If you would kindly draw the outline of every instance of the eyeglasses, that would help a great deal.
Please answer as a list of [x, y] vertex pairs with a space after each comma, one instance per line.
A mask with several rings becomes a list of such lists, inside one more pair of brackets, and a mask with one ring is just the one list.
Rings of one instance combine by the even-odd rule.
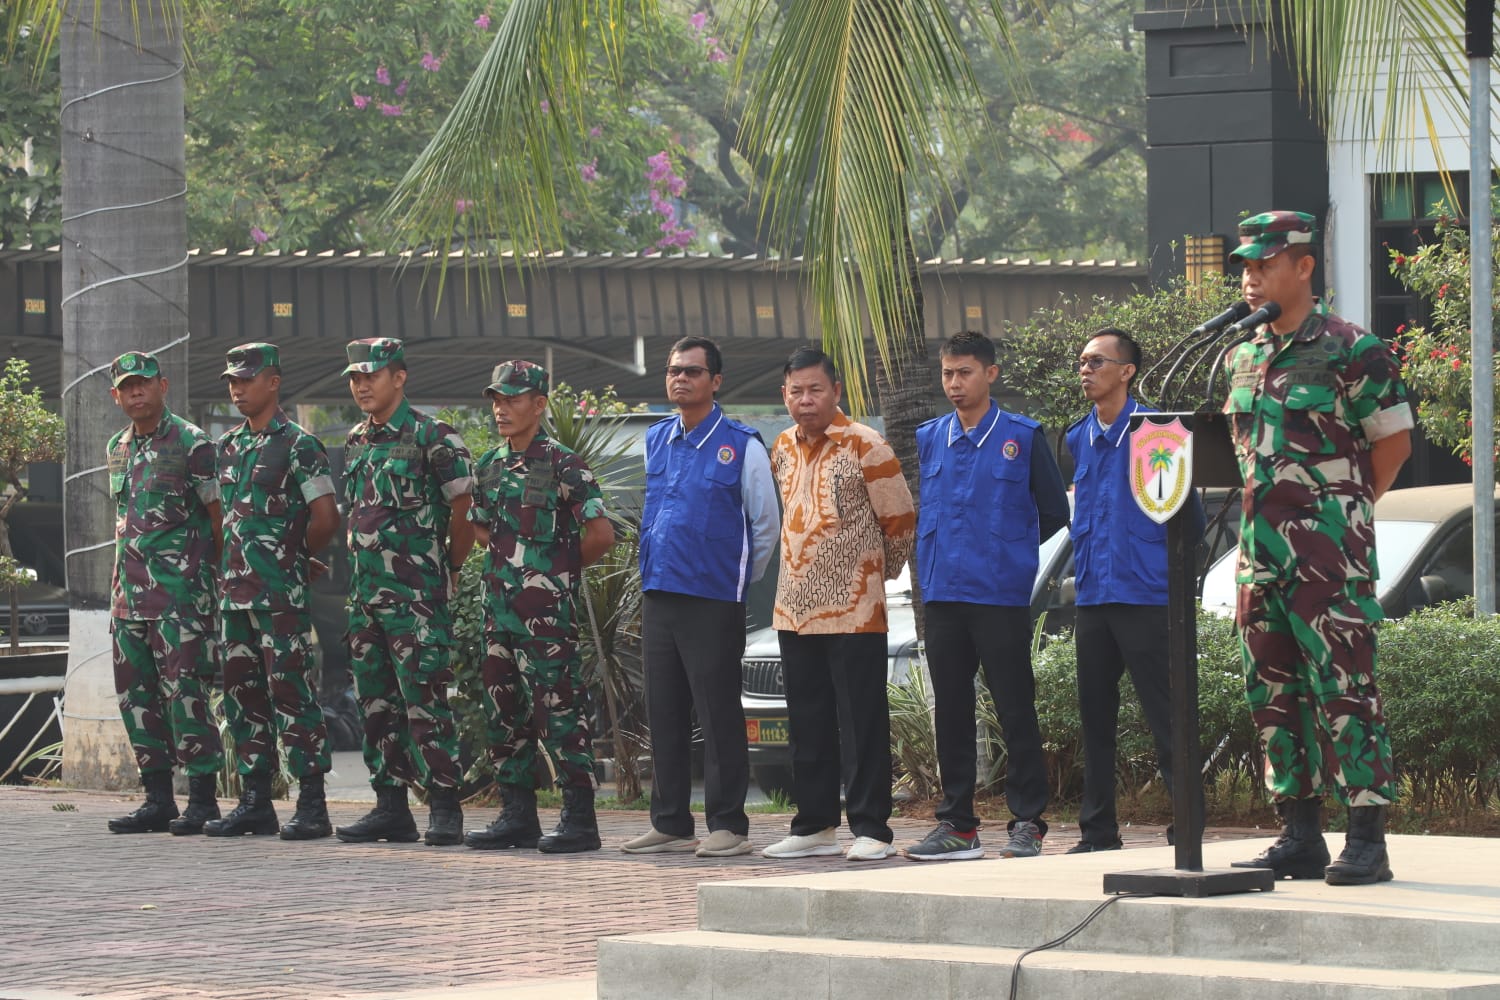
[[700, 376], [709, 372], [708, 368], [701, 366], [692, 365], [688, 366], [667, 366], [664, 373], [670, 378], [675, 378], [684, 375], [691, 379], [695, 379]]
[[1082, 369], [1086, 368], [1092, 371], [1096, 371], [1102, 368], [1105, 364], [1126, 365], [1133, 363], [1100, 356], [1081, 357], [1078, 361], [1078, 367]]

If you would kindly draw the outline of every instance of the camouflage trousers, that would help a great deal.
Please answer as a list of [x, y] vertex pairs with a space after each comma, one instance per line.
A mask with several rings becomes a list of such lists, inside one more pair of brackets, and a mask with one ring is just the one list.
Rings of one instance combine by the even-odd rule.
[[309, 675], [314, 665], [311, 654], [311, 619], [305, 611], [221, 610], [221, 625], [226, 717], [235, 745], [238, 771], [243, 775], [279, 771], [276, 743], [278, 731], [286, 753], [288, 773], [296, 779], [329, 772], [332, 763], [327, 746], [327, 726]]
[[141, 775], [171, 771], [176, 764], [190, 775], [215, 774], [223, 766], [223, 751], [217, 723], [210, 710], [209, 695], [216, 669], [211, 621], [194, 618], [152, 620], [112, 618], [111, 623], [114, 682], [124, 723]]
[[537, 746], [541, 746], [553, 762], [559, 787], [592, 787], [594, 778], [592, 744], [586, 712], [587, 699], [576, 642], [570, 638], [544, 638], [506, 632], [486, 632], [486, 653], [481, 666], [488, 747], [500, 784], [536, 787]]
[[[1333, 770], [1337, 797], [1348, 806], [1366, 806], [1393, 803], [1396, 794], [1392, 756], [1379, 693], [1375, 684], [1376, 644], [1374, 624], [1384, 617], [1369, 581], [1329, 582], [1295, 582], [1239, 587], [1238, 620], [1249, 707], [1268, 761], [1267, 786], [1277, 799], [1323, 797], [1328, 786], [1327, 773]], [[1334, 762], [1325, 759], [1330, 746]]]
[[452, 618], [447, 602], [414, 602], [405, 604], [373, 605], [350, 603], [348, 642], [353, 678], [364, 727], [363, 753], [373, 786], [455, 787], [459, 786], [458, 745], [454, 715], [448, 701], [448, 687], [454, 677], [451, 664]]

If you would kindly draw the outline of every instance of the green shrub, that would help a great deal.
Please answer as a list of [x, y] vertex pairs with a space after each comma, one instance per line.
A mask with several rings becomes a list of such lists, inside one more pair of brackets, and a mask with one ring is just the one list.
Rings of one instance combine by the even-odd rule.
[[1386, 622], [1380, 629], [1376, 679], [1384, 701], [1396, 766], [1412, 810], [1465, 812], [1500, 802], [1500, 724], [1500, 618], [1474, 619], [1472, 600], [1419, 609], [1403, 619]]

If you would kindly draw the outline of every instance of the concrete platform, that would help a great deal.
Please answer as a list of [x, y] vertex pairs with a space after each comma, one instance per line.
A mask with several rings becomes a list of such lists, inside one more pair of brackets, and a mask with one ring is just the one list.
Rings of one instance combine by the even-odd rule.
[[[600, 1000], [700, 1000], [738, 998], [954, 1000], [1008, 995], [1012, 969], [1021, 952], [1059, 937], [1086, 920], [1101, 903], [1104, 873], [1172, 865], [1172, 851], [1164, 847], [1117, 853], [905, 866], [700, 886], [698, 931], [603, 939], [597, 976]], [[1375, 886], [1338, 888], [1314, 881], [1282, 881], [1270, 892], [1196, 899], [1120, 897], [1063, 947], [1025, 958], [1017, 995], [1052, 1000], [1287, 997], [1500, 1000], [1500, 839], [1392, 837], [1391, 850], [1397, 881]], [[1205, 867], [1221, 867], [1258, 850], [1261, 842], [1205, 844]]]

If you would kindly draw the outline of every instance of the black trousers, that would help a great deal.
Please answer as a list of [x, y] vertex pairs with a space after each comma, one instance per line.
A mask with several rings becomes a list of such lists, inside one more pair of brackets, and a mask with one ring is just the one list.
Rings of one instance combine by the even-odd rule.
[[[790, 828], [793, 835], [809, 835], [840, 824], [840, 782], [847, 771], [846, 805], [849, 827], [853, 834], [891, 843], [893, 835], [888, 823], [892, 808], [889, 708], [886, 689], [888, 669], [887, 634], [803, 635], [783, 630], [778, 632], [788, 710], [794, 793], [798, 809]], [[844, 762], [841, 756], [841, 739], [852, 748], [853, 762]]]
[[1039, 822], [1049, 799], [1042, 742], [1035, 704], [1035, 685], [1030, 655], [1032, 632], [1028, 607], [1002, 607], [959, 602], [927, 602], [926, 607], [926, 657], [932, 684], [938, 762], [944, 797], [935, 815], [962, 830], [974, 829], [980, 823], [973, 810], [976, 781], [976, 671], [981, 665], [1001, 723], [1007, 753], [1006, 784], [1007, 805], [1016, 819]]
[[1111, 846], [1119, 838], [1115, 804], [1117, 737], [1121, 677], [1128, 669], [1153, 737], [1159, 769], [1170, 791], [1172, 784], [1170, 691], [1167, 637], [1167, 607], [1120, 604], [1077, 606], [1075, 632], [1080, 717], [1084, 747], [1084, 790], [1079, 819], [1082, 839], [1098, 846]]
[[744, 806], [749, 779], [746, 725], [740, 696], [745, 635], [745, 604], [652, 590], [643, 595], [642, 640], [653, 770], [650, 816], [654, 830], [686, 839], [694, 835], [694, 818], [691, 812], [691, 752], [694, 715], [704, 736], [705, 817], [709, 832], [724, 829], [743, 836], [749, 832]]

